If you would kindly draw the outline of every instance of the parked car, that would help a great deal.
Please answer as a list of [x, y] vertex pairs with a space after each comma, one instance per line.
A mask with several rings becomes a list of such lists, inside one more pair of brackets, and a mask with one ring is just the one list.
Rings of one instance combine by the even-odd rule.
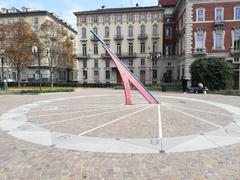
[[6, 79], [8, 80], [4, 79], [4, 82], [16, 82], [16, 80], [12, 79]]

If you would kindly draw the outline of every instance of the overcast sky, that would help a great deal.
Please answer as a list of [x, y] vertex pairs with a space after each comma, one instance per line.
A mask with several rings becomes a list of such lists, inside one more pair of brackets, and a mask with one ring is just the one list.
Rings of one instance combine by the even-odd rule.
[[0, 0], [0, 8], [9, 8], [14, 7], [19, 8], [24, 7], [22, 6], [28, 7], [34, 10], [45, 10], [56, 13], [56, 14], [69, 23], [75, 28], [76, 26], [76, 19], [74, 15], [72, 13], [76, 11], [91, 10], [101, 8], [102, 5], [105, 5], [106, 8], [115, 7], [115, 8], [122, 7], [129, 7], [133, 6], [137, 3], [141, 6], [150, 6], [157, 5], [158, 0]]

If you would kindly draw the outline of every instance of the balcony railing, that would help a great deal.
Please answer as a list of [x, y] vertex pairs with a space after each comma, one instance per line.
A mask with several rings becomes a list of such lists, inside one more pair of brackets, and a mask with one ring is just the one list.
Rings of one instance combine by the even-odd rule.
[[76, 57], [76, 59], [86, 59], [90, 58], [90, 55], [88, 54], [77, 54]]
[[160, 38], [159, 35], [160, 34], [152, 34], [152, 39], [156, 39]]
[[114, 38], [114, 40], [119, 41], [123, 40], [124, 39], [122, 35], [115, 35]]
[[[137, 57], [137, 53], [119, 53], [121, 54], [117, 53], [116, 52], [117, 57], [122, 58], [132, 58]], [[101, 58], [105, 59], [106, 58], [110, 58], [110, 56], [108, 54], [104, 53], [102, 55], [101, 53]]]
[[238, 48], [231, 48], [230, 50], [230, 54], [234, 56], [240, 56], [240, 47]]
[[207, 55], [206, 48], [196, 48], [194, 49], [193, 50], [193, 55], [196, 56], [203, 56]]
[[144, 33], [138, 35], [138, 39], [142, 39], [141, 40], [149, 38], [148, 37], [148, 35]]
[[98, 41], [98, 39], [94, 36], [92, 36], [91, 39], [91, 41]]
[[223, 27], [224, 26], [224, 22], [221, 20], [216, 20], [214, 24], [215, 27]]

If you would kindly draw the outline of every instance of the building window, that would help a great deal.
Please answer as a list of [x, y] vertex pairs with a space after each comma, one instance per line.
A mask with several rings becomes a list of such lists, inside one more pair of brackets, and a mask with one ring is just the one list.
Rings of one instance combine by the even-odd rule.
[[165, 46], [165, 56], [168, 57], [170, 56], [170, 46]]
[[133, 66], [133, 59], [129, 59], [129, 66]]
[[139, 20], [141, 21], [145, 21], [146, 19], [146, 14], [145, 13], [141, 13], [140, 15], [139, 13]]
[[82, 38], [86, 38], [86, 28], [82, 28]]
[[234, 10], [234, 19], [236, 20], [240, 20], [240, 7], [235, 7]]
[[107, 25], [105, 28], [105, 38], [108, 38], [109, 36], [109, 27]]
[[223, 49], [223, 31], [221, 30], [219, 30], [215, 32], [215, 49]]
[[106, 79], [108, 79], [109, 81], [110, 77], [110, 71], [108, 70], [106, 70]]
[[98, 30], [97, 27], [94, 27], [93, 30], [94, 33], [97, 34], [98, 34]]
[[121, 37], [121, 27], [119, 26], [118, 25], [116, 30], [117, 32], [117, 37]]
[[98, 68], [98, 59], [94, 59], [94, 68]]
[[141, 29], [140, 30], [141, 36], [145, 36], [145, 25], [141, 25]]
[[145, 59], [141, 59], [141, 66], [145, 66]]
[[133, 43], [129, 43], [129, 55], [133, 55]]
[[39, 18], [37, 17], [33, 17], [32, 22], [33, 22], [33, 26], [38, 26], [39, 24]]
[[117, 43], [117, 54], [120, 55], [121, 55], [121, 44], [119, 43]]
[[83, 79], [87, 80], [86, 79], [88, 78], [87, 74], [87, 70], [84, 70], [83, 73]]
[[109, 59], [106, 59], [105, 61], [105, 65], [106, 67], [110, 67], [110, 63]]
[[0, 26], [4, 24], [4, 19], [0, 19]]
[[155, 57], [152, 61], [152, 65], [155, 66], [157, 66], [157, 59]]
[[85, 44], [82, 45], [82, 50], [83, 56], [87, 56], [87, 45]]
[[157, 53], [158, 51], [158, 46], [157, 42], [153, 42], [153, 53]]
[[116, 23], [117, 22], [121, 22], [122, 20], [122, 15], [116, 15], [115, 18]]
[[159, 13], [152, 13], [152, 20], [158, 20], [159, 18]]
[[141, 53], [145, 53], [145, 42], [141, 42], [141, 47], [140, 51]]
[[81, 17], [81, 21], [82, 23], [86, 23], [87, 21], [87, 17], [83, 16], [85, 17]]
[[97, 55], [98, 53], [98, 44], [96, 44], [98, 43], [94, 44], [94, 55]]
[[94, 23], [98, 23], [98, 15], [96, 15], [92, 17], [93, 19], [93, 21]]
[[133, 37], [133, 26], [130, 25], [128, 28], [128, 35], [129, 37]]
[[157, 70], [155, 68], [153, 71], [153, 77], [151, 78], [156, 79], [157, 79]]
[[104, 18], [104, 22], [106, 23], [110, 22], [110, 16], [109, 15], [105, 15]]
[[197, 31], [196, 38], [196, 48], [199, 49], [203, 49], [205, 47], [204, 42], [204, 31]]
[[240, 30], [238, 31], [234, 31], [234, 35], [233, 46], [234, 50], [240, 50]]
[[224, 9], [222, 8], [216, 8], [215, 11], [215, 21], [222, 21], [224, 18]]
[[172, 37], [172, 27], [166, 27], [165, 30], [165, 39], [171, 39]]
[[205, 19], [205, 9], [197, 9], [196, 12], [196, 17], [197, 21], [204, 21]]
[[159, 25], [155, 24], [153, 26], [153, 36], [157, 36], [158, 34], [158, 26]]
[[14, 19], [8, 19], [8, 24], [13, 24], [14, 23]]
[[87, 68], [87, 60], [85, 58], [83, 61], [83, 68]]
[[127, 15], [128, 22], [129, 21], [133, 21], [133, 13], [132, 15], [131, 13]]

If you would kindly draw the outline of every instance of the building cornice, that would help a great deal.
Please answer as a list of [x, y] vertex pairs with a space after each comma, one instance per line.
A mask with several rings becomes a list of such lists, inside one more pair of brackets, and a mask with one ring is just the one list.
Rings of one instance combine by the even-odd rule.
[[120, 8], [116, 8], [100, 9], [88, 11], [80, 11], [72, 13], [76, 16], [83, 15], [94, 15], [103, 14], [120, 13], [129, 13], [140, 12], [157, 11], [165, 11], [163, 10], [165, 9], [160, 6], [147, 6], [143, 7], [132, 7]]
[[56, 22], [60, 23], [60, 24], [68, 29], [74, 33], [77, 34], [77, 31], [74, 29], [69, 25], [61, 19], [55, 16], [54, 13], [49, 13], [51, 12], [38, 10], [36, 11], [30, 11], [24, 12], [20, 11], [16, 12], [2, 13], [0, 13], [0, 18], [13, 18], [20, 17], [37, 16], [48, 16], [55, 20]]

